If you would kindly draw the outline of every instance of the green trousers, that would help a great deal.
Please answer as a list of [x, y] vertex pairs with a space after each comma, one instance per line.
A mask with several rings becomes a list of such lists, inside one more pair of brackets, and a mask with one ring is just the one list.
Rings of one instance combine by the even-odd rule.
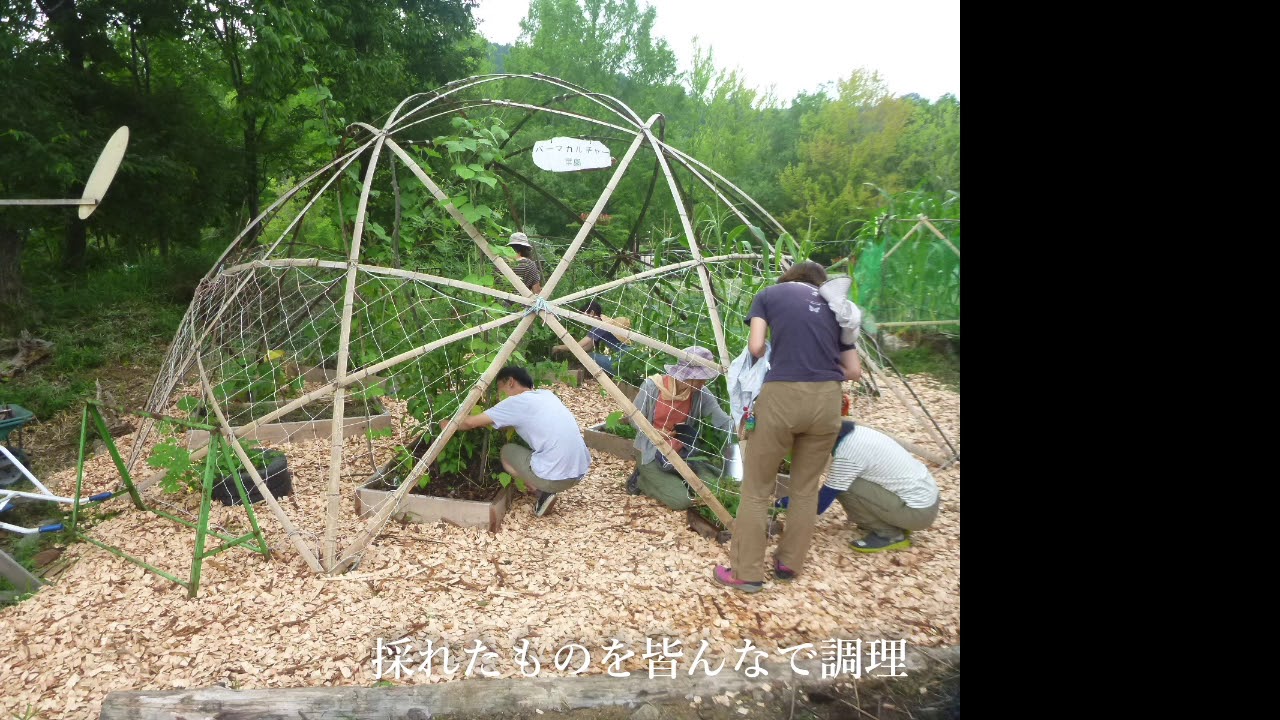
[[[657, 500], [673, 510], [686, 510], [695, 504], [693, 493], [680, 474], [661, 471], [659, 461], [655, 460], [641, 466], [637, 486], [641, 493]], [[705, 480], [712, 481], [717, 480], [709, 470], [697, 474]]]

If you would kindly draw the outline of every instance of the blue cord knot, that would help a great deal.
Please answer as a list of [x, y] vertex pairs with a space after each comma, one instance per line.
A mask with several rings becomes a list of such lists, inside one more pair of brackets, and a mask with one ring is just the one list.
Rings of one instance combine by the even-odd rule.
[[546, 298], [537, 295], [535, 302], [527, 308], [524, 314], [526, 315], [539, 312], [553, 312], [552, 307], [547, 303]]

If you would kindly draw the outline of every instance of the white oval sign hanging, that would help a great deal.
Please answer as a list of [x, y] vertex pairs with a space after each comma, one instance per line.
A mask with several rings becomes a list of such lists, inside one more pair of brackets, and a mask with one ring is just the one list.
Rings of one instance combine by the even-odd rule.
[[570, 172], [606, 168], [612, 164], [612, 158], [608, 147], [599, 141], [565, 137], [556, 137], [550, 140], [535, 141], [533, 152], [533, 159], [536, 166], [544, 170], [554, 172]]
[[94, 211], [104, 196], [113, 179], [125, 153], [129, 137], [128, 126], [122, 126], [115, 132], [106, 145], [87, 181], [78, 213], [80, 220], [87, 219]]

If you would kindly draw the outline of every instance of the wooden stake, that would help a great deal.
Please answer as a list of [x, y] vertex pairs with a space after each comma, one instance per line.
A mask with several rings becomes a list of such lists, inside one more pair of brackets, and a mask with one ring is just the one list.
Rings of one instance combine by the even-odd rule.
[[359, 197], [347, 266], [346, 287], [342, 309], [335, 382], [339, 383], [334, 387], [331, 429], [331, 452], [327, 496], [327, 505], [323, 546], [323, 565], [330, 570], [334, 567], [337, 542], [336, 537], [341, 507], [341, 488], [340, 479], [343, 456], [343, 425], [345, 417], [345, 386], [341, 384], [347, 375], [353, 308], [357, 285], [358, 269], [363, 231], [366, 224], [367, 207], [374, 176], [383, 145], [387, 138], [386, 133], [379, 133], [371, 153]]

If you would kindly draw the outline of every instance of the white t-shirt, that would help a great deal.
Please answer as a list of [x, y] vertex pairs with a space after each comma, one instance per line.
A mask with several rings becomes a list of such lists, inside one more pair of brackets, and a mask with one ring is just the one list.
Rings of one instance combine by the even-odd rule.
[[531, 468], [540, 478], [550, 481], [576, 479], [586, 474], [590, 466], [590, 455], [575, 417], [550, 390], [529, 390], [502, 400], [484, 413], [493, 420], [495, 428], [513, 427], [532, 449]]

